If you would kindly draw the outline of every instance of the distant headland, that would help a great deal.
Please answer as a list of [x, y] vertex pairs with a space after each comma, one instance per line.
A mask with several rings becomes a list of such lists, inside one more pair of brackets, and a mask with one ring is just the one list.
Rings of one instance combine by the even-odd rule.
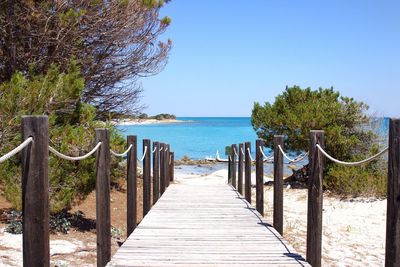
[[149, 116], [149, 115], [145, 113], [141, 113], [140, 115], [136, 116], [128, 115], [130, 116], [125, 116], [119, 119], [111, 121], [115, 125], [142, 125], [151, 124], [170, 123], [180, 123], [184, 121], [180, 120], [177, 120], [175, 115], [171, 114], [163, 113], [152, 116]]

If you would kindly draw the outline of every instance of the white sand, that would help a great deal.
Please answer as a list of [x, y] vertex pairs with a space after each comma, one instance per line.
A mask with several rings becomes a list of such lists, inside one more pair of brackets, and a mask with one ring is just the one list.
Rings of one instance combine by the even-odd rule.
[[186, 121], [179, 120], [173, 119], [165, 119], [161, 120], [151, 119], [126, 119], [124, 120], [118, 120], [112, 121], [112, 124], [115, 125], [140, 125], [159, 124], [177, 123], [188, 122]]
[[[0, 266], [22, 266], [23, 262], [22, 257], [22, 234], [11, 234], [3, 231], [5, 230], [0, 228]], [[74, 240], [70, 241], [59, 239], [61, 240], [50, 240], [50, 256], [58, 254], [62, 255], [64, 254], [70, 256], [69, 254], [80, 253], [81, 250], [87, 246], [78, 240]], [[68, 263], [63, 261], [59, 260], [55, 262], [52, 261], [52, 266], [57, 265], [62, 266]]]
[[[322, 266], [384, 266], [384, 252], [386, 217], [386, 200], [382, 200], [359, 198], [344, 200], [334, 197], [324, 196], [323, 225], [323, 243], [322, 247], [323, 255]], [[295, 248], [301, 254], [305, 257], [306, 241], [307, 195], [307, 189], [284, 189], [284, 236]], [[222, 165], [211, 165], [207, 166], [177, 166], [175, 171], [176, 179], [178, 183], [184, 179], [186, 183], [200, 184], [211, 181], [216, 184], [225, 184], [227, 180], [227, 169]], [[14, 235], [5, 233], [3, 228], [0, 232], [0, 266], [22, 266], [22, 235]], [[67, 241], [63, 240], [51, 240], [51, 254], [66, 254], [64, 259], [51, 263], [61, 265], [73, 262], [69, 255], [77, 255], [81, 249], [87, 245], [78, 240]], [[265, 218], [272, 223], [273, 197], [273, 187], [265, 187]], [[255, 200], [255, 191], [253, 187], [253, 204]], [[252, 181], [255, 181], [253, 172]]]

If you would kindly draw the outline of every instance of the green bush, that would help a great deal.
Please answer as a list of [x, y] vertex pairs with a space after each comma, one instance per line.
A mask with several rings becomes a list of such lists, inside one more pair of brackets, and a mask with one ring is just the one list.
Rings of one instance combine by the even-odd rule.
[[[374, 154], [380, 149], [375, 145], [378, 141], [376, 136], [369, 126], [371, 119], [366, 113], [368, 107], [365, 103], [356, 101], [352, 98], [343, 96], [332, 88], [313, 90], [309, 88], [302, 89], [298, 86], [289, 87], [281, 94], [276, 97], [274, 103], [255, 103], [252, 112], [252, 125], [258, 136], [264, 140], [266, 146], [273, 147], [273, 137], [278, 134], [285, 136], [284, 143], [286, 150], [301, 151], [309, 151], [310, 130], [325, 130], [325, 150], [334, 157], [344, 161], [355, 161], [363, 159], [361, 155]], [[385, 178], [386, 167], [382, 165], [382, 161], [368, 164], [366, 166], [356, 167], [339, 166], [327, 160], [325, 188], [334, 192], [344, 194], [367, 195], [384, 195], [386, 191]]]
[[[96, 112], [95, 108], [80, 101], [84, 83], [76, 64], [72, 62], [68, 70], [61, 73], [57, 67], [53, 65], [45, 75], [25, 75], [17, 72], [10, 81], [0, 85], [0, 155], [6, 153], [21, 142], [20, 129], [21, 115], [49, 115], [49, 125], [50, 145], [61, 152], [70, 155], [76, 156], [84, 154], [93, 147], [94, 129], [99, 127], [111, 129], [111, 144], [112, 148], [119, 151], [123, 149], [125, 142], [110, 124], [102, 122], [96, 120]], [[85, 160], [72, 162], [61, 159], [50, 154], [49, 163], [50, 207], [53, 214], [69, 208], [77, 198], [83, 198], [95, 188], [95, 158], [91, 157]], [[16, 156], [0, 165], [0, 181], [3, 185], [5, 197], [10, 201], [17, 210], [21, 210], [22, 206], [21, 195], [21, 181], [20, 158]], [[123, 174], [117, 160], [113, 158], [112, 165], [112, 175], [113, 179]]]
[[335, 191], [335, 192], [343, 195], [362, 196], [375, 196], [382, 197], [386, 196], [387, 188], [387, 173], [384, 171], [378, 171], [370, 169], [364, 166], [360, 166], [352, 167], [340, 165], [332, 165], [329, 169], [326, 176], [324, 183], [325, 187]]

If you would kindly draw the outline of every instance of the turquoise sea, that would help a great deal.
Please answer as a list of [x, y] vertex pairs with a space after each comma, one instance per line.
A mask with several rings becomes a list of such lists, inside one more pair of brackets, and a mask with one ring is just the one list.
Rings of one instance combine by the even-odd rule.
[[141, 145], [142, 139], [147, 138], [153, 141], [159, 141], [171, 144], [171, 148], [175, 153], [175, 158], [179, 159], [186, 155], [193, 159], [203, 159], [208, 156], [215, 157], [216, 151], [219, 151], [221, 157], [225, 157], [225, 147], [231, 144], [251, 141], [253, 146], [257, 137], [251, 125], [250, 118], [246, 117], [178, 117], [177, 119], [185, 122], [167, 124], [131, 125], [118, 126], [124, 135], [137, 135], [139, 144], [138, 151], [142, 151]]
[[[175, 158], [179, 159], [186, 155], [193, 159], [203, 159], [208, 156], [214, 157], [217, 150], [219, 151], [221, 157], [225, 158], [225, 147], [231, 144], [238, 143], [242, 143], [248, 141], [252, 142], [253, 148], [257, 137], [251, 125], [251, 119], [248, 117], [178, 117], [177, 119], [185, 122], [166, 124], [136, 125], [131, 125], [117, 126], [124, 135], [138, 135], [138, 151], [142, 151], [142, 139], [147, 138], [153, 141], [159, 141], [171, 144], [171, 148], [175, 153]], [[373, 120], [373, 127], [379, 133], [383, 135], [387, 134], [388, 124], [387, 118]], [[265, 149], [266, 154], [270, 153], [269, 149]]]

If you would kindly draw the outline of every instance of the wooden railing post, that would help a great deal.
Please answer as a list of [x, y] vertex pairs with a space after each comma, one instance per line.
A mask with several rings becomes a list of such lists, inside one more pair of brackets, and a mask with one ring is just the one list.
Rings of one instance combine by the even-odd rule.
[[243, 174], [244, 154], [243, 156], [244, 148], [244, 144], [239, 144], [239, 149], [237, 153], [239, 154], [238, 165], [238, 191], [243, 197]]
[[307, 243], [306, 260], [314, 267], [320, 267], [321, 265], [322, 230], [322, 219], [323, 197], [322, 183], [323, 179], [324, 163], [324, 156], [315, 145], [318, 144], [324, 149], [324, 131], [310, 131], [310, 142], [309, 167], [310, 169], [308, 185], [308, 201], [307, 224]]
[[232, 164], [232, 174], [231, 172], [232, 180], [232, 185], [236, 190], [237, 186], [237, 182], [236, 180], [237, 176], [236, 161], [237, 148], [236, 144], [232, 144], [231, 148], [232, 148], [231, 154]]
[[400, 266], [400, 204], [399, 206], [400, 198], [400, 119], [390, 119], [389, 124], [389, 142], [388, 165], [387, 201], [387, 210], [386, 231], [385, 266], [388, 267], [396, 267]]
[[49, 141], [48, 128], [48, 116], [22, 116], [22, 141], [32, 136], [33, 140], [23, 151], [22, 156], [22, 191], [23, 213], [23, 267], [31, 266], [35, 267], [44, 266], [46, 267], [50, 266], [49, 235], [49, 203], [48, 160], [49, 154], [48, 145]]
[[165, 177], [166, 187], [169, 187], [170, 183], [170, 179], [169, 166], [169, 159], [170, 149], [170, 145], [168, 144], [166, 144], [165, 159]]
[[103, 267], [111, 260], [111, 238], [110, 205], [110, 160], [111, 162], [109, 141], [110, 135], [108, 129], [95, 129], [95, 144], [101, 141], [101, 145], [98, 150], [96, 156], [96, 222], [97, 244], [97, 267]]
[[127, 136], [127, 146], [133, 145], [127, 156], [127, 237], [133, 232], [137, 225], [137, 136]]
[[160, 143], [160, 168], [160, 195], [162, 195], [165, 191], [166, 187], [165, 178], [165, 145], [164, 143]]
[[171, 157], [171, 161], [169, 165], [169, 177], [171, 182], [173, 182], [175, 179], [175, 170], [174, 172], [175, 164], [175, 153], [173, 152], [172, 151], [170, 155]]
[[150, 155], [151, 153], [151, 143], [149, 139], [144, 139], [143, 142], [143, 153], [147, 152], [144, 156], [143, 163], [143, 217], [149, 212], [151, 205], [150, 177], [151, 169], [151, 159]]
[[232, 184], [232, 164], [231, 157], [232, 156], [228, 155], [228, 184]]
[[159, 178], [159, 142], [153, 142], [153, 150], [151, 151], [154, 151], [153, 156], [153, 205], [158, 201], [159, 195], [159, 187], [160, 189]]
[[244, 150], [245, 156], [245, 198], [251, 205], [251, 162], [252, 164], [250, 156], [248, 152], [249, 150], [251, 153], [251, 144], [250, 142], [246, 142], [245, 145], [245, 152]]
[[257, 138], [256, 143], [256, 148], [255, 146], [256, 152], [256, 208], [259, 213], [263, 216], [264, 214], [264, 179], [263, 160], [263, 156], [261, 152], [261, 149], [263, 149], [263, 140]]
[[283, 236], [283, 156], [278, 146], [281, 146], [282, 150], [284, 147], [284, 136], [280, 135], [275, 135], [274, 138], [274, 184], [273, 207], [273, 225], [276, 230]]

